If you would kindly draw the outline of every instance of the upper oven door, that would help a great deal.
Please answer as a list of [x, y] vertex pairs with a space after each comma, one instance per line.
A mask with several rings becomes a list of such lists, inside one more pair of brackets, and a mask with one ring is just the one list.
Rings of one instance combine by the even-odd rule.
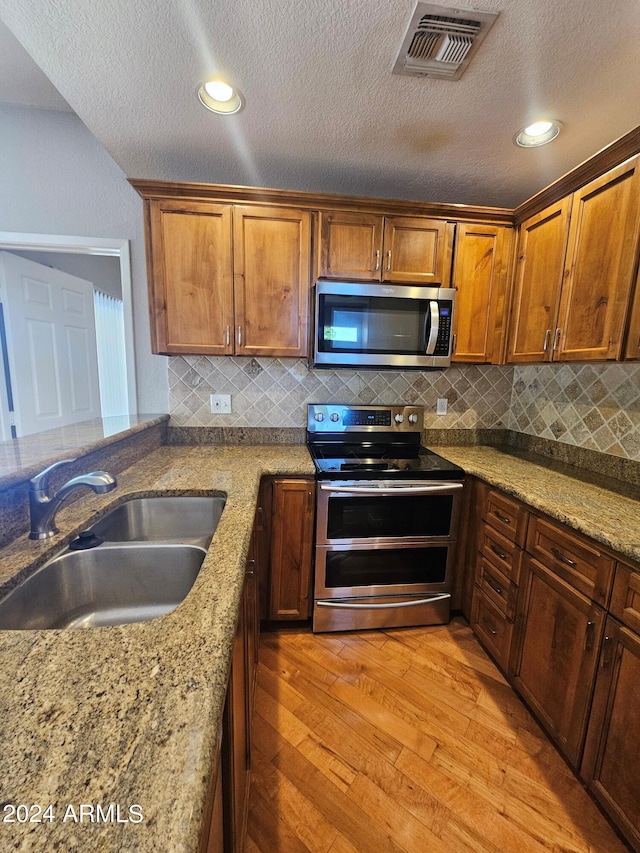
[[318, 486], [316, 540], [316, 545], [374, 545], [403, 541], [422, 543], [429, 541], [456, 539], [463, 486], [462, 482], [438, 481], [400, 481], [375, 481], [320, 482]]
[[317, 365], [423, 367], [446, 366], [450, 363], [452, 318], [454, 290], [437, 288], [328, 282], [317, 282], [316, 287], [315, 312], [316, 324], [314, 359]]

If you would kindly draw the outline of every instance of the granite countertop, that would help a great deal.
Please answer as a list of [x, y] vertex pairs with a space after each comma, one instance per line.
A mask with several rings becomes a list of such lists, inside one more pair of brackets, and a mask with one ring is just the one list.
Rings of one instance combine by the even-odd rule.
[[[2, 722], [2, 804], [53, 806], [53, 819], [34, 823], [0, 823], [0, 849], [26, 851], [114, 851], [192, 853], [198, 849], [203, 806], [221, 716], [259, 482], [262, 474], [313, 475], [313, 467], [305, 446], [161, 447], [118, 476], [118, 488], [105, 496], [89, 495], [57, 513], [61, 533], [46, 546], [23, 537], [1, 552], [4, 579], [19, 572], [33, 559], [42, 562], [89, 522], [130, 495], [223, 492], [228, 495], [225, 509], [194, 587], [177, 610], [158, 619], [133, 625], [85, 630], [0, 632], [0, 718]], [[121, 822], [103, 823], [79, 822], [79, 805], [119, 806]], [[139, 823], [121, 821], [141, 814]]]
[[[0, 824], [0, 848], [24, 851], [150, 851], [195, 852], [198, 848], [204, 800], [221, 717], [259, 480], [263, 474], [311, 475], [314, 468], [304, 445], [160, 447], [118, 476], [118, 488], [107, 495], [90, 495], [58, 512], [60, 534], [46, 546], [23, 537], [2, 551], [0, 584], [8, 585], [34, 561], [42, 562], [97, 516], [131, 495], [226, 492], [228, 501], [201, 571], [190, 594], [175, 611], [159, 619], [134, 625], [89, 630], [0, 632], [0, 718], [3, 722], [2, 765], [2, 803], [53, 806], [51, 821]], [[635, 560], [640, 561], [640, 528], [637, 499], [550, 469], [540, 457], [538, 463], [486, 446], [436, 447], [437, 452], [495, 486]], [[119, 806], [120, 822], [103, 823], [79, 822], [82, 803]]]
[[568, 465], [558, 464], [533, 454], [518, 454], [510, 450], [484, 446], [438, 446], [433, 449], [442, 456], [464, 468], [467, 473], [480, 478], [546, 514], [584, 534], [632, 560], [640, 562], [640, 490], [609, 478], [586, 474]]

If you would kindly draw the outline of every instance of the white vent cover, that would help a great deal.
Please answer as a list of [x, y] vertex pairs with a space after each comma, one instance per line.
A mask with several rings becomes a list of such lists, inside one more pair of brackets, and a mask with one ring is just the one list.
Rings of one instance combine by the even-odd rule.
[[496, 19], [497, 13], [437, 6], [418, 0], [392, 71], [397, 74], [413, 76], [423, 76], [456, 80], [461, 77], [475, 51]]

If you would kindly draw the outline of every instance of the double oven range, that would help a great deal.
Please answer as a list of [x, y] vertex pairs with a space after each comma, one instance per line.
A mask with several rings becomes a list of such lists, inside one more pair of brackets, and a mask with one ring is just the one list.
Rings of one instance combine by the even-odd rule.
[[317, 632], [417, 625], [443, 624], [449, 621], [452, 578], [463, 489], [464, 471], [421, 445], [423, 407], [323, 405], [308, 405], [307, 444], [316, 468], [317, 501], [313, 630]]

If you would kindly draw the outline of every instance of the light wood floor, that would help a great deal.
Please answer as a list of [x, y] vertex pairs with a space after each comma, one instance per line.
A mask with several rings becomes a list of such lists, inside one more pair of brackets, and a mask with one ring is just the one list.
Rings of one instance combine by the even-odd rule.
[[334, 635], [287, 631], [262, 635], [253, 735], [253, 763], [246, 853], [383, 853], [396, 850], [423, 853], [626, 853], [624, 846], [474, 638], [464, 619], [454, 619], [449, 626]]

